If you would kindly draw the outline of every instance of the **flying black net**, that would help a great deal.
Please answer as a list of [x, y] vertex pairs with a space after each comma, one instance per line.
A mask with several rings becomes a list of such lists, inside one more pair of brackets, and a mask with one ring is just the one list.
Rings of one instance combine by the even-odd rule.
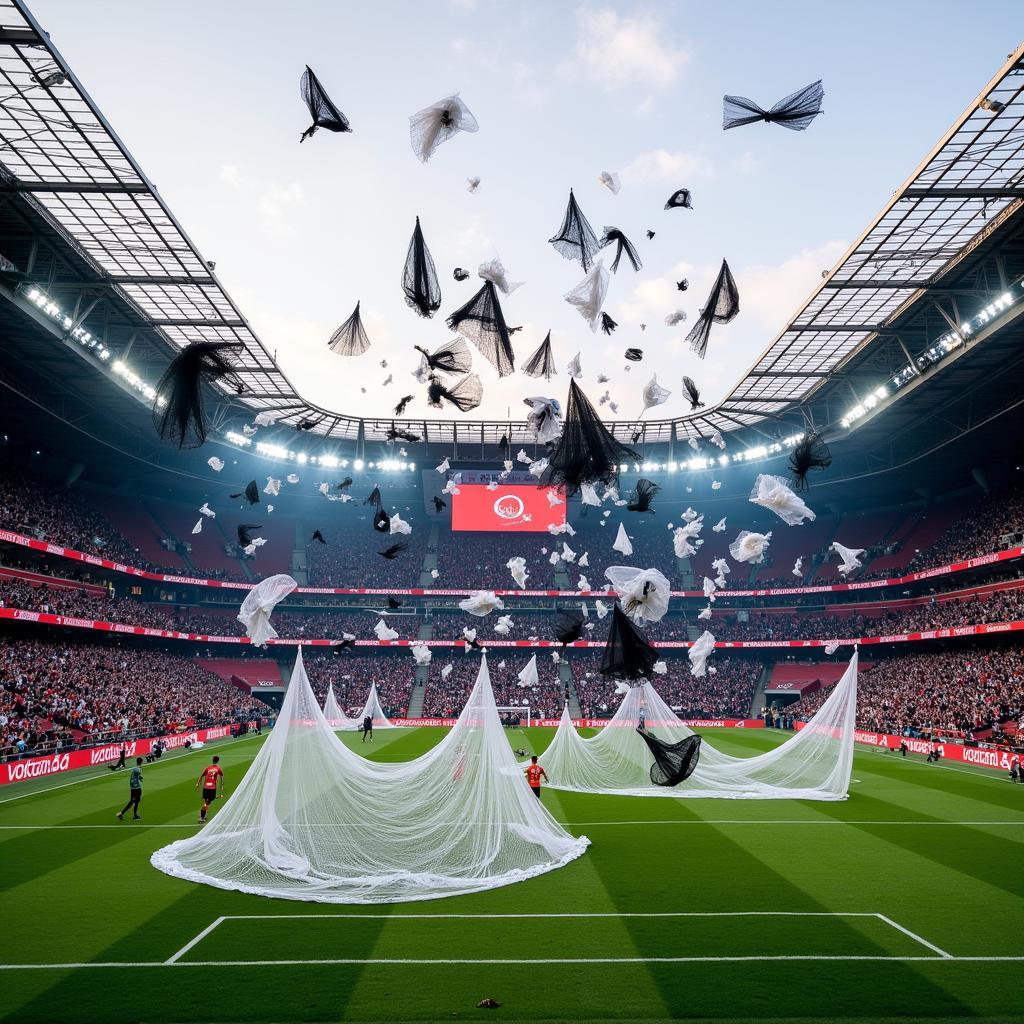
[[441, 302], [441, 292], [435, 265], [424, 239], [418, 216], [410, 243], [403, 272], [402, 285], [406, 303], [423, 317], [429, 318], [439, 309]]
[[441, 513], [447, 506], [447, 502], [439, 496], [433, 495], [433, 501], [436, 513]]
[[705, 406], [701, 399], [700, 392], [695, 382], [689, 376], [684, 376], [682, 379], [683, 388], [690, 403], [692, 411]]
[[664, 205], [664, 209], [683, 208], [692, 209], [692, 196], [690, 190], [682, 187], [671, 195]]
[[669, 742], [659, 739], [641, 725], [637, 730], [654, 757], [654, 763], [650, 769], [650, 778], [653, 784], [664, 787], [673, 787], [685, 780], [696, 769], [699, 759], [701, 737], [697, 735], [688, 736], [677, 742]]
[[436, 408], [443, 408], [444, 402], [448, 402], [463, 412], [469, 411], [481, 405], [483, 391], [479, 376], [475, 374], [468, 374], [449, 386], [438, 377], [429, 378], [427, 399], [430, 406]]
[[401, 553], [407, 549], [409, 545], [408, 542], [400, 541], [392, 544], [377, 553], [387, 560], [393, 560], [398, 557]]
[[558, 233], [548, 240], [565, 259], [579, 260], [585, 272], [589, 270], [595, 255], [600, 247], [595, 232], [583, 214], [571, 190], [565, 215]]
[[584, 484], [612, 484], [617, 480], [620, 463], [640, 461], [637, 453], [617, 440], [605, 426], [575, 380], [571, 379], [561, 437], [549, 451], [548, 465], [540, 479], [545, 486], [565, 487], [568, 496], [576, 494]]
[[624, 358], [629, 361], [634, 362], [642, 361], [643, 357], [643, 350], [635, 347], [630, 347], [625, 350], [624, 354]]
[[403, 416], [408, 406], [414, 399], [415, 395], [406, 395], [401, 398], [394, 408], [394, 414], [397, 416]]
[[370, 347], [371, 343], [362, 323], [360, 313], [360, 304], [357, 300], [357, 304], [352, 314], [332, 335], [329, 341], [329, 348], [334, 352], [342, 356], [357, 356], [362, 354]]
[[582, 638], [584, 630], [585, 618], [582, 611], [575, 609], [564, 609], [556, 613], [553, 624], [553, 631], [556, 638], [562, 645], [567, 645]]
[[612, 678], [634, 680], [650, 677], [658, 653], [640, 630], [623, 611], [617, 602], [613, 609], [612, 618], [600, 668], [601, 674]]
[[308, 108], [313, 124], [301, 134], [300, 143], [311, 137], [321, 127], [333, 132], [348, 132], [352, 131], [349, 121], [331, 100], [308, 64], [300, 80], [301, 95]]
[[238, 499], [244, 497], [250, 505], [254, 505], [260, 502], [259, 489], [256, 481], [252, 479], [246, 487], [244, 491], [228, 495], [232, 499]]
[[753, 123], [758, 121], [773, 122], [795, 131], [804, 131], [821, 111], [824, 94], [822, 84], [820, 79], [779, 101], [767, 111], [746, 97], [729, 95], [723, 97], [723, 130]]
[[701, 313], [686, 339], [690, 344], [691, 349], [698, 357], [704, 359], [712, 325], [716, 323], [728, 323], [739, 313], [739, 300], [738, 289], [727, 262], [724, 258], [722, 266]]
[[500, 376], [507, 376], [514, 372], [514, 355], [508, 330], [494, 283], [488, 279], [478, 292], [464, 305], [447, 319], [448, 327], [474, 343], [484, 356], [495, 366]]
[[635, 272], [639, 272], [642, 268], [642, 262], [634, 246], [619, 228], [605, 226], [599, 243], [600, 249], [614, 244], [616, 248], [614, 258], [610, 265], [610, 270], [616, 273], [621, 258], [624, 254]]
[[818, 432], [807, 432], [790, 454], [789, 465], [795, 488], [801, 491], [806, 490], [810, 487], [806, 476], [812, 469], [825, 470], [831, 465], [832, 459], [830, 451]]
[[242, 344], [214, 342], [194, 342], [176, 355], [158, 382], [153, 407], [154, 426], [162, 440], [174, 442], [180, 448], [196, 448], [202, 446], [207, 438], [208, 428], [202, 393], [203, 385], [222, 380], [240, 386], [235, 369], [228, 357], [231, 353], [242, 350]]
[[557, 373], [551, 343], [550, 330], [541, 344], [521, 367], [521, 371], [528, 376], [536, 378], [543, 377], [548, 380]]
[[652, 503], [654, 498], [661, 488], [656, 482], [641, 477], [636, 483], [634, 495], [627, 505], [627, 510], [633, 512], [655, 512]]
[[611, 335], [618, 325], [611, 316], [604, 312], [601, 313], [601, 330], [607, 335]]
[[420, 440], [420, 436], [410, 431], [397, 427], [394, 423], [387, 429], [387, 441], [394, 442], [400, 440], [408, 442], [416, 442]]
[[466, 373], [471, 369], [472, 359], [470, 351], [464, 339], [457, 337], [440, 346], [431, 353], [421, 346], [413, 347], [422, 354], [428, 373], [440, 372], [449, 374]]

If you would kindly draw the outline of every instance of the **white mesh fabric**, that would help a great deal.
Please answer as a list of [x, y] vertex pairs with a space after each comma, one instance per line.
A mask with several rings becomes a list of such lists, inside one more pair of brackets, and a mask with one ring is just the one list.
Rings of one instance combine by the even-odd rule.
[[355, 729], [359, 723], [348, 717], [338, 704], [332, 684], [328, 691], [323, 708], [324, 717], [331, 728], [336, 730], [343, 729]]
[[372, 683], [367, 699], [362, 710], [355, 720], [355, 728], [360, 729], [366, 717], [372, 718], [374, 730], [399, 727], [390, 722], [384, 712], [380, 703], [375, 683]]
[[498, 718], [485, 657], [475, 685], [457, 724], [439, 744], [414, 762], [378, 763], [365, 760], [342, 745], [322, 714], [305, 673], [300, 649], [278, 722], [235, 792], [201, 832], [154, 852], [152, 865], [168, 874], [222, 888], [271, 897], [329, 903], [382, 903], [431, 899], [486, 890], [529, 878], [567, 864], [584, 852], [590, 840], [570, 836], [530, 792]]
[[542, 759], [553, 788], [577, 791], [625, 795], [712, 798], [838, 800], [847, 796], [852, 766], [857, 686], [857, 655], [856, 650], [846, 671], [823, 706], [801, 731], [772, 750], [749, 758], [737, 758], [718, 751], [704, 738], [697, 767], [690, 777], [675, 787], [653, 786], [649, 772], [654, 759], [636, 729], [642, 713], [647, 729], [666, 742], [675, 742], [693, 734], [670, 709], [650, 683], [631, 688], [610, 723], [595, 736], [586, 740], [577, 733], [565, 709], [555, 737]]

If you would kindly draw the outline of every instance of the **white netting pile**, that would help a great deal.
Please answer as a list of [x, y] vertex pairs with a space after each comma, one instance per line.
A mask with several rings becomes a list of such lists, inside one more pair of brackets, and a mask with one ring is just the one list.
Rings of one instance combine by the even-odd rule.
[[520, 881], [565, 865], [585, 852], [590, 840], [570, 836], [531, 793], [516, 762], [496, 710], [486, 659], [458, 723], [437, 746], [416, 760], [403, 763], [374, 763], [345, 748], [324, 718], [305, 673], [300, 650], [278, 721], [238, 788], [201, 832], [154, 852], [151, 863], [168, 874], [217, 887], [273, 897], [331, 903], [377, 903], [431, 899], [486, 890]]
[[360, 724], [355, 720], [348, 717], [338, 704], [336, 698], [332, 684], [330, 684], [323, 708], [323, 715], [329, 726], [335, 730], [343, 729], [350, 730], [356, 729]]
[[398, 728], [386, 716], [380, 703], [375, 683], [371, 683], [371, 687], [366, 701], [362, 710], [355, 720], [355, 728], [360, 729], [366, 717], [371, 717], [374, 730], [389, 728]]
[[566, 708], [552, 743], [541, 759], [552, 787], [565, 790], [626, 795], [719, 798], [840, 800], [847, 796], [852, 766], [857, 688], [857, 654], [855, 650], [847, 670], [817, 714], [798, 733], [772, 750], [752, 757], [738, 758], [717, 751], [706, 739], [702, 742], [698, 765], [691, 776], [675, 787], [654, 786], [649, 775], [654, 759], [636, 728], [642, 717], [649, 732], [668, 742], [676, 742], [693, 734], [670, 709], [650, 683], [631, 688], [611, 721], [595, 736], [586, 740], [576, 732]]

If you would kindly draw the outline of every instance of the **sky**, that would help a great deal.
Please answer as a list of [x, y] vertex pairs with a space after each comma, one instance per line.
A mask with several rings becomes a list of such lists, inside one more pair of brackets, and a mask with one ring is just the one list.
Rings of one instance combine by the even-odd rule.
[[[559, 374], [548, 383], [518, 374], [502, 379], [474, 348], [474, 369], [484, 382], [484, 404], [465, 418], [522, 418], [528, 395], [565, 396], [568, 361], [580, 351], [584, 389], [595, 401], [607, 388], [625, 420], [641, 412], [641, 388], [654, 374], [672, 397], [651, 415], [677, 416], [690, 409], [679, 388], [683, 374], [695, 379], [709, 405], [728, 392], [1016, 46], [1019, 6], [995, 0], [979, 19], [967, 4], [911, 0], [849, 4], [737, 2], [721, 4], [499, 2], [492, 0], [356, 3], [175, 0], [175, 4], [140, 4], [134, 0], [30, 0], [32, 10], [76, 73], [301, 394], [332, 411], [381, 418], [406, 394], [416, 395], [406, 415], [433, 418], [460, 413], [431, 411], [411, 373], [418, 361], [413, 344], [433, 348], [452, 338], [443, 320], [478, 289], [477, 266], [497, 255], [520, 288], [502, 302], [519, 364], [551, 333]], [[636, 244], [645, 267], [638, 275], [622, 262], [603, 307], [621, 326], [611, 337], [594, 333], [563, 297], [584, 275], [547, 243], [561, 224], [570, 187], [595, 230], [617, 225]], [[721, 98], [725, 92], [748, 96], [765, 107], [820, 77], [824, 81], [824, 113], [802, 134], [764, 123], [721, 131]], [[458, 134], [421, 165], [409, 145], [408, 115], [456, 91], [481, 125], [476, 134]], [[441, 277], [442, 309], [428, 321], [404, 302], [400, 276], [417, 215]], [[713, 328], [707, 356], [697, 360], [684, 340], [725, 257], [738, 283], [741, 311], [732, 324]], [[309, 120], [298, 82], [308, 63], [354, 127], [350, 135], [322, 131], [298, 144]], [[372, 346], [364, 356], [346, 359], [329, 352], [326, 342], [359, 301]], [[664, 201], [679, 187], [692, 189], [693, 210], [663, 210]], [[597, 181], [602, 170], [620, 174], [622, 190], [615, 196]], [[665, 317], [681, 308], [688, 322], [667, 328]], [[631, 345], [645, 351], [639, 365], [622, 358]], [[454, 282], [455, 266], [471, 270], [470, 281]], [[475, 195], [465, 188], [470, 175], [482, 178]]]

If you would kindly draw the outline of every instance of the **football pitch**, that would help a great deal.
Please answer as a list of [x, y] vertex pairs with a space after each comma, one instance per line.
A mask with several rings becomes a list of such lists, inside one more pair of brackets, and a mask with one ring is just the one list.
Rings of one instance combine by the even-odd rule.
[[[625, 798], [544, 791], [544, 803], [573, 835], [587, 834], [593, 844], [583, 857], [550, 874], [486, 893], [427, 902], [353, 907], [273, 900], [214, 889], [164, 876], [148, 863], [153, 850], [195, 831], [199, 799], [193, 783], [212, 752], [220, 753], [230, 795], [263, 740], [252, 737], [146, 765], [142, 822], [118, 822], [113, 815], [127, 801], [128, 773], [91, 769], [0, 789], [0, 881], [4, 923], [0, 973], [1, 1019], [61, 1022], [582, 1020], [851, 1021], [1024, 1020], [1024, 788], [998, 775], [858, 748], [850, 799], [841, 803]], [[442, 737], [442, 729], [377, 731], [371, 757], [397, 761], [417, 756]], [[772, 731], [710, 730], [708, 739], [727, 753], [751, 755], [786, 738]], [[511, 730], [510, 741], [542, 754], [554, 730]], [[350, 733], [344, 740], [361, 752], [371, 751]], [[502, 1003], [497, 1009], [476, 1008], [485, 997]]]

